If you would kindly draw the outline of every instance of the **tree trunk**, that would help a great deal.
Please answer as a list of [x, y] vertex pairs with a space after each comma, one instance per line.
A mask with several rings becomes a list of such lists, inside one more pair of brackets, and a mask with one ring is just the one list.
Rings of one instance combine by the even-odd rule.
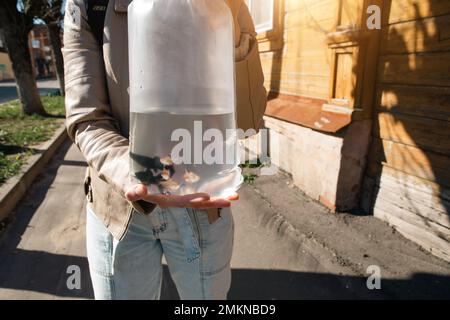
[[57, 75], [57, 78], [59, 82], [60, 90], [61, 95], [64, 96], [65, 94], [64, 67], [63, 56], [61, 50], [62, 43], [60, 36], [60, 27], [56, 24], [48, 24], [49, 35], [54, 55]]
[[16, 30], [10, 27], [4, 33], [5, 38], [8, 49], [8, 53], [11, 61], [18, 89], [19, 98], [22, 104], [24, 114], [36, 114], [45, 115], [47, 114], [44, 109], [40, 98], [32, 68], [31, 59], [28, 42], [28, 34], [24, 35], [21, 34], [20, 29]]

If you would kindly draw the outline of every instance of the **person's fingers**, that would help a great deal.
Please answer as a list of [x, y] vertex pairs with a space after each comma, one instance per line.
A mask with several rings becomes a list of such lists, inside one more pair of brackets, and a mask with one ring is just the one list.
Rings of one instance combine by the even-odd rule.
[[210, 200], [210, 196], [208, 194], [204, 193], [197, 193], [193, 194], [190, 194], [182, 196], [183, 198], [183, 202], [186, 203], [186, 202], [197, 203]]
[[156, 194], [154, 195], [148, 194], [147, 186], [140, 184], [134, 186], [128, 191], [126, 192], [126, 196], [129, 201], [134, 201], [143, 200], [154, 203], [164, 208], [171, 207], [185, 208], [186, 207], [200, 209], [207, 209], [225, 207], [230, 207], [231, 201], [239, 200], [239, 195], [235, 193], [225, 198], [211, 198], [207, 193], [199, 193], [184, 195], [172, 195]]
[[237, 193], [235, 193], [227, 197], [225, 198], [230, 201], [234, 201], [239, 200], [239, 194]]
[[190, 203], [199, 203], [210, 200], [210, 195], [203, 193], [195, 193], [197, 194], [182, 195], [184, 196], [176, 195], [165, 195], [161, 194], [155, 195], [149, 195], [145, 196], [145, 201], [152, 202], [157, 204], [161, 207], [181, 207], [179, 208], [185, 207]]
[[163, 200], [164, 195], [157, 194], [155, 195], [148, 194], [142, 199], [148, 202], [154, 203], [159, 205]]
[[225, 198], [212, 198], [207, 201], [198, 202], [194, 203], [190, 202], [189, 205], [190, 208], [199, 209], [208, 209], [219, 208], [230, 207], [232, 201], [235, 201], [239, 199], [239, 194], [235, 193], [231, 195], [230, 195]]
[[144, 184], [140, 184], [135, 187], [135, 192], [138, 197], [143, 198], [147, 195], [148, 190], [147, 186], [143, 185]]
[[128, 201], [137, 201], [145, 198], [148, 190], [146, 186], [141, 184], [137, 184], [139, 185], [135, 185], [128, 190], [125, 195]]
[[210, 200], [210, 195], [203, 193], [198, 193], [196, 194], [192, 194], [180, 196], [169, 196], [165, 199], [166, 201], [164, 205], [168, 207], [174, 207], [183, 208], [187, 207], [189, 203], [199, 203]]
[[231, 206], [231, 202], [225, 199], [211, 199], [207, 201], [198, 202], [194, 203], [190, 202], [188, 205], [188, 207], [196, 209], [207, 209], [220, 208], [229, 207]]

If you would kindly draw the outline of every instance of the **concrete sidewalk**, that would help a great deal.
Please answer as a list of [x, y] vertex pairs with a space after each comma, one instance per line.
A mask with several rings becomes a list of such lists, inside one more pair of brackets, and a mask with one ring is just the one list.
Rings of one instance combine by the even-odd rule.
[[[240, 192], [242, 198], [233, 208], [236, 227], [235, 250], [232, 261], [233, 279], [229, 299], [255, 299], [406, 298], [450, 298], [450, 268], [448, 264], [432, 256], [405, 239], [384, 223], [372, 217], [330, 213], [320, 205], [305, 196], [291, 185], [289, 177], [281, 174], [274, 177], [259, 177], [253, 185], [245, 185]], [[85, 254], [84, 233], [84, 200], [82, 183], [85, 167], [85, 163], [76, 148], [67, 142], [30, 190], [29, 195], [16, 210], [14, 220], [2, 236], [0, 247], [0, 299], [89, 299], [93, 297]], [[366, 270], [369, 265], [376, 265], [380, 267], [382, 277], [381, 290], [369, 291], [366, 285]], [[68, 276], [67, 268], [72, 265], [80, 266], [82, 278], [81, 290], [68, 290], [66, 284]], [[176, 298], [177, 294], [166, 268], [164, 276], [163, 298]]]

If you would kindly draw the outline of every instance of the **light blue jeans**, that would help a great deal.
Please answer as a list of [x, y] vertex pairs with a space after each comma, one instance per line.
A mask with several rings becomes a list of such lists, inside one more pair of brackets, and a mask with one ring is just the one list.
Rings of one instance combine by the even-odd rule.
[[162, 279], [162, 255], [164, 254], [171, 275], [181, 299], [226, 299], [231, 280], [230, 262], [233, 246], [234, 224], [230, 208], [221, 209], [221, 217], [210, 225], [206, 211], [200, 210], [173, 208], [162, 209], [158, 207], [148, 216], [134, 212], [128, 229], [122, 241], [115, 240], [110, 233], [88, 206], [86, 231], [87, 239], [87, 250], [90, 272], [96, 300], [123, 299], [159, 299]]

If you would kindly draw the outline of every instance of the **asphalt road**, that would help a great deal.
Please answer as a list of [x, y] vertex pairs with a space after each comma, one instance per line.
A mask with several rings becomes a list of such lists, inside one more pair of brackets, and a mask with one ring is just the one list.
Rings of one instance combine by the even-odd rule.
[[[0, 103], [6, 102], [18, 98], [16, 86], [15, 82], [10, 81], [8, 82], [0, 82]], [[58, 92], [58, 84], [56, 80], [51, 79], [49, 80], [38, 80], [37, 82], [39, 90], [40, 95], [44, 96], [53, 93]]]

